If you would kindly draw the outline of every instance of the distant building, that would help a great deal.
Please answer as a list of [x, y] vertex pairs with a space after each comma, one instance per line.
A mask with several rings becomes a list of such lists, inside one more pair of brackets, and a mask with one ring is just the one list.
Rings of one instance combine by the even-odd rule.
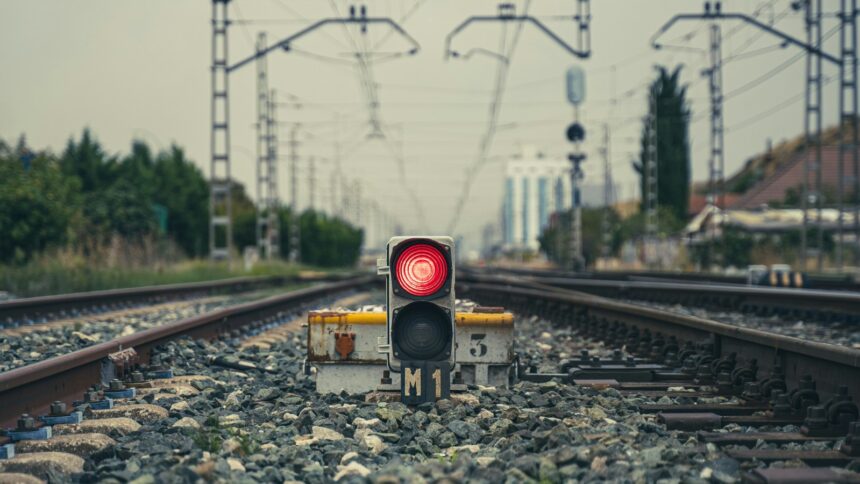
[[565, 158], [549, 158], [533, 147], [525, 147], [521, 155], [509, 161], [506, 168], [502, 217], [503, 249], [524, 249], [537, 250], [539, 246], [538, 238], [544, 228], [548, 225], [551, 213], [568, 209], [571, 204], [571, 195], [569, 173], [569, 163]]

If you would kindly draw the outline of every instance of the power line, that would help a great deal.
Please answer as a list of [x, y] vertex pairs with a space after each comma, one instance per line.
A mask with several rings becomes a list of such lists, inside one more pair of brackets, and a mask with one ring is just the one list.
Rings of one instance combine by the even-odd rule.
[[[805, 94], [805, 90], [769, 108], [743, 120], [731, 126], [726, 128], [726, 132], [734, 131], [743, 128], [774, 114], [790, 106], [803, 99]], [[832, 77], [824, 77], [822, 81], [822, 85], [827, 85], [835, 79]]]
[[[459, 196], [455, 205], [447, 232], [453, 234], [456, 228], [475, 179], [478, 173], [485, 162], [496, 131], [501, 107], [501, 103], [505, 89], [511, 60], [521, 34], [524, 23], [520, 23], [508, 50], [505, 50], [507, 31], [504, 27], [499, 41], [500, 45], [499, 52], [502, 56], [497, 66], [494, 90], [487, 121], [487, 128], [479, 146], [479, 151], [476, 159], [466, 170], [466, 176]], [[527, 0], [524, 6], [524, 16], [527, 16], [531, 1]]]
[[[795, 63], [806, 56], [807, 52], [800, 52], [764, 74], [754, 79], [731, 91], [724, 96], [724, 100], [728, 100], [749, 90], [769, 80]], [[839, 26], [836, 26], [825, 34], [822, 41], [827, 40], [839, 30]]]

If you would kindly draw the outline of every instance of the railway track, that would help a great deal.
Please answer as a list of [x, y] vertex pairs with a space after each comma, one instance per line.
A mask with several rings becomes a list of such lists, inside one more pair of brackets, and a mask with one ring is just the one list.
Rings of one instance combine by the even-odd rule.
[[[488, 270], [498, 275], [512, 275], [530, 277], [553, 277], [573, 279], [590, 279], [610, 281], [643, 282], [670, 282], [693, 283], [747, 285], [747, 275], [729, 275], [710, 273], [699, 273], [675, 271], [597, 271], [575, 272], [562, 270], [511, 268], [494, 267]], [[846, 274], [807, 274], [805, 281], [808, 289], [860, 291], [860, 284], [854, 276]], [[487, 273], [488, 268], [482, 268], [481, 272]]]
[[[777, 288], [731, 284], [586, 279], [547, 276], [540, 272], [531, 272], [529, 276], [506, 277], [510, 284], [537, 283], [553, 287], [583, 292], [616, 299], [638, 300], [736, 311], [766, 316], [775, 315], [797, 318], [807, 318], [822, 321], [835, 321], [856, 323], [860, 317], [860, 292], [836, 291], [805, 289]], [[472, 277], [483, 277], [479, 274], [472, 273]]]
[[244, 292], [267, 287], [281, 286], [289, 283], [335, 281], [342, 276], [322, 275], [299, 275], [291, 276], [244, 277], [205, 282], [173, 284], [84, 292], [16, 299], [0, 302], [0, 329], [51, 321], [56, 319], [95, 314], [116, 309], [124, 309], [216, 294]]
[[215, 311], [129, 335], [0, 374], [0, 426], [12, 426], [21, 414], [38, 414], [47, 412], [53, 401], [71, 402], [82, 397], [91, 386], [113, 378], [104, 377], [122, 375], [130, 364], [145, 364], [149, 362], [149, 354], [153, 347], [182, 336], [209, 339], [232, 334], [245, 326], [261, 327], [267, 324], [274, 324], [302, 305], [341, 291], [351, 290], [376, 282], [374, 278], [363, 276], [292, 291], [284, 294]]
[[[110, 369], [131, 379], [125, 385], [138, 388], [136, 397], [117, 400], [113, 411], [89, 410], [84, 424], [54, 426], [63, 438], [17, 445], [23, 460], [0, 462], [0, 472], [25, 472], [46, 480], [46, 469], [55, 467], [60, 480], [109, 480], [145, 482], [179, 479], [328, 482], [469, 480], [477, 482], [550, 482], [607, 480], [713, 482], [785, 482], [786, 474], [805, 482], [855, 482], [860, 441], [856, 400], [860, 395], [860, 351], [794, 339], [524, 281], [459, 274], [457, 294], [485, 305], [502, 305], [517, 312], [520, 381], [510, 389], [474, 387], [454, 398], [412, 408], [362, 395], [316, 394], [300, 363], [304, 355], [300, 309], [328, 305], [356, 305], [374, 299], [358, 292], [379, 282], [375, 277], [359, 278], [301, 290], [198, 317], [0, 375], [0, 417], [8, 426], [25, 411], [41, 415], [53, 400], [78, 399]], [[136, 381], [127, 368], [128, 361], [151, 362], [173, 369], [173, 378]], [[65, 464], [45, 454], [46, 449], [75, 457]]]

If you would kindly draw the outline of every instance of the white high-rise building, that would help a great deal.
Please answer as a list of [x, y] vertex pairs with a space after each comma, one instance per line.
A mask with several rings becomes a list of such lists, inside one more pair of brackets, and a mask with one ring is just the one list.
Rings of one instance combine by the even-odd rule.
[[507, 163], [502, 215], [503, 244], [505, 249], [539, 249], [538, 237], [549, 222], [552, 213], [568, 209], [571, 205], [570, 164], [566, 159], [546, 157], [534, 147], [526, 146], [519, 157], [512, 159]]

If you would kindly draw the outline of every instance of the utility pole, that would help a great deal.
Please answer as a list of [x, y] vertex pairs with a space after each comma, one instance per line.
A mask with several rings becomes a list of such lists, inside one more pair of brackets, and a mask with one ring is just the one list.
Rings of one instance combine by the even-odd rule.
[[604, 124], [604, 129], [603, 146], [601, 150], [601, 154], [603, 159], [603, 198], [604, 208], [601, 227], [602, 237], [602, 256], [605, 265], [611, 254], [612, 232], [612, 224], [611, 217], [614, 200], [614, 188], [611, 171], [610, 142], [610, 130], [608, 125]]
[[308, 160], [308, 173], [309, 195], [308, 206], [311, 211], [315, 210], [315, 187], [316, 183], [315, 164], [315, 159], [312, 155]]
[[[341, 131], [341, 117], [339, 113], [335, 113], [334, 126], [335, 126], [333, 148], [333, 164], [331, 176], [331, 205], [332, 215], [338, 217], [343, 218], [344, 215], [341, 203], [343, 199], [343, 179], [341, 167], [341, 143], [340, 139]], [[338, 198], [338, 188], [340, 192], [340, 198]]]
[[[845, 91], [857, 92], [856, 60], [851, 64], [851, 59], [856, 59], [856, 0], [851, 0], [850, 8], [843, 0], [841, 16], [843, 33], [851, 37], [850, 44], [843, 44], [841, 53], [849, 55], [849, 60], [828, 54], [822, 48], [821, 20], [822, 16], [821, 0], [798, 0], [792, 3], [792, 8], [805, 10], [806, 41], [805, 42], [745, 14], [721, 12], [720, 1], [714, 2], [714, 10], [710, 9], [710, 2], [705, 2], [705, 14], [678, 14], [665, 23], [652, 37], [652, 46], [659, 49], [662, 45], [656, 40], [679, 21], [692, 20], [707, 20], [711, 21], [736, 20], [753, 26], [761, 31], [779, 38], [784, 46], [793, 45], [807, 51], [806, 86], [806, 107], [804, 121], [807, 155], [804, 161], [802, 204], [803, 221], [800, 256], [802, 268], [807, 269], [808, 230], [810, 225], [809, 208], [810, 203], [814, 205], [816, 210], [815, 220], [818, 256], [817, 266], [820, 271], [823, 264], [823, 244], [821, 170], [821, 140], [822, 104], [821, 97], [822, 75], [821, 63], [824, 59], [840, 67], [841, 76], [849, 86], [844, 86]], [[844, 173], [840, 171], [839, 175], [840, 207], [844, 200]], [[843, 100], [842, 107], [853, 110], [856, 117], [857, 109], [848, 107], [857, 104], [856, 95], [854, 101], [850, 104]], [[841, 259], [841, 252], [837, 250], [837, 258]], [[854, 184], [860, 189], [855, 175]], [[810, 160], [809, 153], [815, 156], [814, 160]], [[846, 67], [851, 73], [841, 71]]]
[[[806, 63], [806, 80], [804, 128], [807, 154], [804, 159], [804, 169], [802, 203], [803, 221], [801, 236], [801, 266], [804, 271], [809, 267], [807, 263], [809, 245], [808, 236], [810, 223], [809, 208], [810, 202], [815, 208], [816, 213], [814, 226], [816, 235], [817, 259], [817, 270], [822, 270], [823, 245], [821, 173], [822, 151], [821, 147], [822, 109], [821, 81], [822, 71], [822, 58], [807, 50]], [[805, 28], [807, 36], [807, 44], [821, 47], [821, 0], [805, 0]], [[814, 157], [811, 161], [810, 154]]]
[[265, 203], [266, 220], [265, 224], [266, 230], [266, 258], [270, 260], [278, 257], [280, 250], [279, 237], [280, 233], [279, 226], [279, 216], [278, 212], [280, 205], [278, 189], [278, 143], [276, 111], [276, 89], [271, 89], [269, 95], [269, 113], [267, 130], [269, 134], [267, 139], [269, 144], [266, 170], [267, 196]]
[[[277, 196], [271, 192], [276, 180], [272, 171], [274, 167], [272, 157], [274, 130], [274, 100], [268, 88], [267, 67], [267, 57], [259, 56], [256, 61], [257, 75], [257, 121], [256, 126], [257, 140], [256, 186], [258, 207], [256, 225], [257, 245], [261, 257], [271, 259], [277, 247], [272, 245], [272, 230], [270, 213], [273, 209], [273, 200]], [[266, 33], [261, 31], [258, 35], [257, 48], [258, 53], [266, 49]]]
[[213, 0], [212, 9], [211, 115], [210, 148], [210, 208], [209, 241], [210, 257], [214, 260], [227, 260], [232, 264], [232, 215], [230, 154], [228, 85], [228, 27], [230, 23], [228, 16], [228, 5], [230, 0]]
[[721, 41], [721, 26], [716, 22], [712, 22], [710, 26], [710, 46], [709, 50], [710, 62], [710, 68], [708, 69], [711, 112], [711, 121], [710, 144], [711, 152], [709, 162], [709, 202], [714, 208], [713, 223], [709, 226], [708, 257], [708, 263], [713, 264], [717, 261], [715, 255], [716, 234], [717, 228], [715, 223], [725, 209], [724, 178], [724, 146], [723, 101], [722, 70]]
[[290, 151], [290, 176], [291, 188], [290, 199], [292, 215], [291, 219], [290, 236], [290, 247], [289, 260], [294, 263], [300, 261], [300, 224], [299, 222], [300, 214], [298, 206], [297, 181], [297, 165], [298, 161], [297, 146], [298, 148], [297, 133], [300, 125], [296, 123], [291, 126], [289, 143]]
[[646, 120], [648, 124], [648, 133], [645, 167], [645, 191], [644, 195], [645, 207], [645, 262], [650, 267], [655, 265], [657, 257], [657, 250], [656, 246], [658, 229], [658, 167], [657, 132], [658, 122], [657, 109], [658, 105], [657, 98], [659, 94], [658, 85], [654, 84], [650, 91], [650, 112]]
[[581, 201], [579, 183], [583, 176], [581, 169], [581, 163], [587, 158], [581, 149], [581, 144], [585, 137], [585, 129], [579, 122], [579, 106], [585, 100], [586, 87], [584, 70], [577, 66], [572, 66], [567, 70], [566, 75], [567, 100], [572, 105], [574, 122], [569, 125], [566, 133], [568, 141], [572, 144], [573, 151], [567, 156], [571, 164], [571, 231], [568, 250], [569, 250], [570, 264], [572, 270], [577, 271], [584, 269], [584, 263], [582, 246]]
[[398, 24], [389, 18], [366, 17], [366, 9], [362, 9], [360, 16], [356, 16], [354, 7], [349, 17], [321, 19], [291, 35], [263, 49], [257, 48], [254, 54], [233, 64], [228, 64], [228, 29], [231, 23], [228, 18], [228, 7], [230, 0], [212, 0], [211, 108], [210, 129], [210, 205], [209, 242], [210, 256], [213, 260], [226, 259], [232, 262], [232, 224], [231, 183], [228, 81], [229, 74], [276, 50], [290, 52], [293, 43], [323, 27], [333, 25], [357, 25], [365, 33], [369, 25], [382, 25], [394, 31], [411, 46], [402, 55], [415, 55], [420, 49], [420, 45]]
[[[844, 179], [852, 180], [853, 232], [854, 239], [852, 263], [856, 266], [860, 261], [860, 202], [860, 161], [858, 153], [860, 149], [860, 127], [858, 127], [858, 66], [857, 56], [858, 40], [857, 20], [858, 8], [857, 0], [841, 0], [840, 19], [841, 23], [840, 34], [840, 88], [839, 103], [840, 107], [839, 126], [839, 156], [838, 160], [839, 186], [839, 239], [837, 249], [837, 266], [840, 271], [843, 267], [843, 221], [844, 195]], [[850, 176], [845, 174], [844, 167], [848, 150], [852, 152]]]

